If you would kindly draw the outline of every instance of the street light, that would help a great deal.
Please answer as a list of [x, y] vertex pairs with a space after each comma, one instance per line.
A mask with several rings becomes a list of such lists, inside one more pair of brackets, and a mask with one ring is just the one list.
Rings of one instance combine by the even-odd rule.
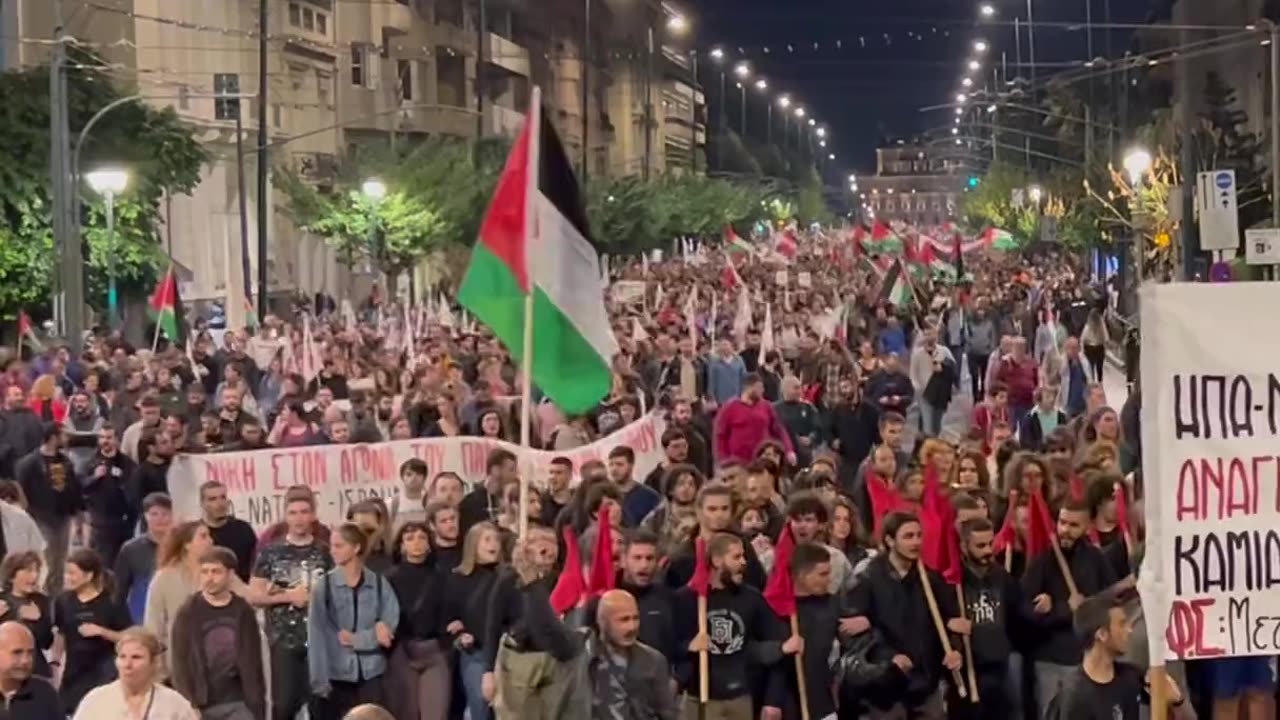
[[827, 144], [826, 140], [820, 140], [818, 145], [822, 148], [826, 148]]
[[746, 79], [750, 74], [750, 68], [748, 64], [744, 62], [740, 62], [735, 68], [734, 71], [737, 76]]
[[988, 43], [984, 40], [976, 40], [973, 45], [975, 51], [979, 53], [985, 53], [989, 48]]
[[[362, 194], [371, 204], [368, 243], [367, 251], [371, 259], [375, 257], [380, 228], [377, 206], [384, 200], [387, 194], [387, 186], [380, 180], [373, 177], [364, 181], [361, 187]], [[350, 291], [354, 293], [354, 254], [349, 250], [348, 259], [351, 286]]]
[[810, 118], [808, 121], [809, 126], [812, 127], [816, 126], [816, 121], [814, 118]]
[[1152, 165], [1152, 158], [1149, 152], [1144, 149], [1138, 148], [1133, 148], [1126, 155], [1123, 162], [1125, 168], [1129, 175], [1131, 182], [1134, 186], [1140, 185], [1143, 178], [1150, 169]]
[[964, 108], [960, 107], [956, 107], [958, 108], [955, 108], [955, 113], [958, 117], [964, 114]]
[[756, 82], [755, 86], [758, 90], [763, 91], [767, 90], [768, 84], [766, 80], [762, 78]]
[[996, 14], [996, 10], [995, 6], [989, 3], [983, 3], [979, 9], [980, 15], [984, 18], [992, 18]]
[[970, 88], [973, 84], [972, 79], [968, 77], [964, 77], [961, 82], [962, 86], [966, 88]]
[[967, 95], [963, 93], [957, 94], [955, 99], [957, 103], [962, 104], [967, 103]]
[[710, 57], [718, 63], [723, 61], [725, 56], [725, 52], [722, 48], [716, 47], [718, 48], [713, 48], [710, 52]]
[[387, 189], [384, 183], [377, 179], [369, 179], [364, 182], [362, 186], [362, 193], [373, 202], [380, 202], [386, 197]]
[[951, 130], [951, 134], [954, 135], [958, 135], [959, 133], [959, 128], [954, 126]]
[[974, 59], [969, 61], [968, 65], [968, 69], [975, 72], [981, 69], [982, 63], [978, 60]]
[[787, 96], [785, 95], [778, 98], [778, 103], [781, 108], [786, 109], [790, 107], [792, 100]]
[[815, 131], [819, 138], [824, 138], [826, 135], [826, 127], [820, 127]]
[[805, 117], [806, 113], [805, 109], [802, 107], [797, 107], [795, 111], [795, 115], [801, 118]]
[[829, 160], [833, 160], [832, 161], [836, 160], [836, 155], [833, 153], [828, 155]]
[[676, 14], [669, 17], [667, 21], [667, 29], [672, 32], [678, 34], [683, 34], [688, 28], [688, 23], [684, 16]]
[[1043, 191], [1041, 187], [1037, 185], [1032, 185], [1029, 189], [1029, 195], [1033, 202], [1039, 205], [1043, 195]]
[[105, 198], [106, 224], [108, 243], [108, 323], [113, 329], [117, 327], [118, 313], [118, 297], [115, 268], [117, 253], [114, 222], [115, 208], [115, 197], [124, 192], [128, 184], [128, 174], [125, 170], [117, 168], [106, 168], [86, 174], [86, 180], [92, 189]]

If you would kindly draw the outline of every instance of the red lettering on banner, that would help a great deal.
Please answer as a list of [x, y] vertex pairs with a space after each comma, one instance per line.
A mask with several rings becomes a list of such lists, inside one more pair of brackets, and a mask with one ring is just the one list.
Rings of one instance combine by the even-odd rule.
[[392, 449], [388, 444], [371, 447], [368, 454], [371, 482], [380, 483], [391, 481], [397, 478], [398, 470], [395, 465]]
[[[1259, 507], [1259, 479], [1269, 464], [1276, 464], [1276, 456], [1254, 456], [1249, 458], [1191, 458], [1184, 461], [1179, 470], [1177, 497], [1177, 516], [1178, 521], [1211, 519], [1224, 520], [1257, 514]], [[1277, 468], [1277, 482], [1280, 483], [1280, 468]]]
[[237, 457], [230, 455], [221, 459], [205, 460], [206, 480], [218, 481], [227, 487], [229, 492], [246, 493], [256, 492], [257, 483], [255, 466], [251, 457], [247, 456]]
[[1172, 605], [1168, 627], [1166, 631], [1166, 639], [1169, 647], [1179, 658], [1210, 657], [1217, 657], [1225, 654], [1225, 649], [1218, 647], [1204, 645], [1205, 619], [1206, 609], [1212, 607], [1216, 601], [1212, 598], [1201, 598], [1188, 601], [1182, 600], [1175, 600]]
[[416, 443], [413, 447], [415, 456], [423, 461], [427, 464], [429, 476], [447, 469], [445, 467], [445, 446], [440, 443], [428, 443]]
[[377, 484], [394, 480], [397, 476], [398, 470], [395, 465], [393, 449], [388, 445], [358, 445], [342, 447], [340, 457], [340, 485]]
[[487, 472], [486, 464], [489, 447], [487, 443], [480, 442], [464, 441], [461, 448], [463, 471], [463, 477], [483, 477]]
[[356, 483], [354, 465], [351, 452], [352, 448], [343, 445], [340, 451], [340, 484], [345, 486]]

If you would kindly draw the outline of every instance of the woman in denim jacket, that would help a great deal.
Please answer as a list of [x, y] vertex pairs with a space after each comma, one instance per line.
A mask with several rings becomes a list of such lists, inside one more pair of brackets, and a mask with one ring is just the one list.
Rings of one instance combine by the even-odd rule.
[[384, 577], [365, 567], [365, 558], [371, 545], [369, 536], [357, 524], [345, 523], [331, 534], [331, 552], [335, 566], [311, 591], [308, 618], [310, 683], [313, 693], [323, 700], [316, 704], [323, 710], [317, 720], [337, 720], [353, 707], [366, 703], [385, 705], [382, 690], [382, 679], [387, 667], [387, 658], [400, 618], [400, 608], [395, 592]]

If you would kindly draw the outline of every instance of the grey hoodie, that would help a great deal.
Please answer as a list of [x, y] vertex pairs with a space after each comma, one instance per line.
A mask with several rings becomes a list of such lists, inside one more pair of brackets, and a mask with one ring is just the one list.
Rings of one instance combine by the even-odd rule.
[[975, 316], [970, 320], [969, 337], [969, 352], [980, 355], [989, 355], [995, 351], [998, 339], [996, 325], [989, 312], [980, 319]]

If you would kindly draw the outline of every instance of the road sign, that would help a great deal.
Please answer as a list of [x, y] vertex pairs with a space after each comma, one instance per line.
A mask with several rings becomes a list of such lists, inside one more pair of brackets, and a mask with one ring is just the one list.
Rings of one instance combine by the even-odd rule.
[[1215, 170], [1197, 173], [1197, 209], [1199, 214], [1200, 246], [1202, 250], [1211, 251], [1237, 249], [1239, 242], [1239, 233], [1236, 180], [1234, 170]]
[[1250, 229], [1245, 232], [1246, 254], [1246, 264], [1251, 265], [1271, 265], [1280, 264], [1280, 229]]

